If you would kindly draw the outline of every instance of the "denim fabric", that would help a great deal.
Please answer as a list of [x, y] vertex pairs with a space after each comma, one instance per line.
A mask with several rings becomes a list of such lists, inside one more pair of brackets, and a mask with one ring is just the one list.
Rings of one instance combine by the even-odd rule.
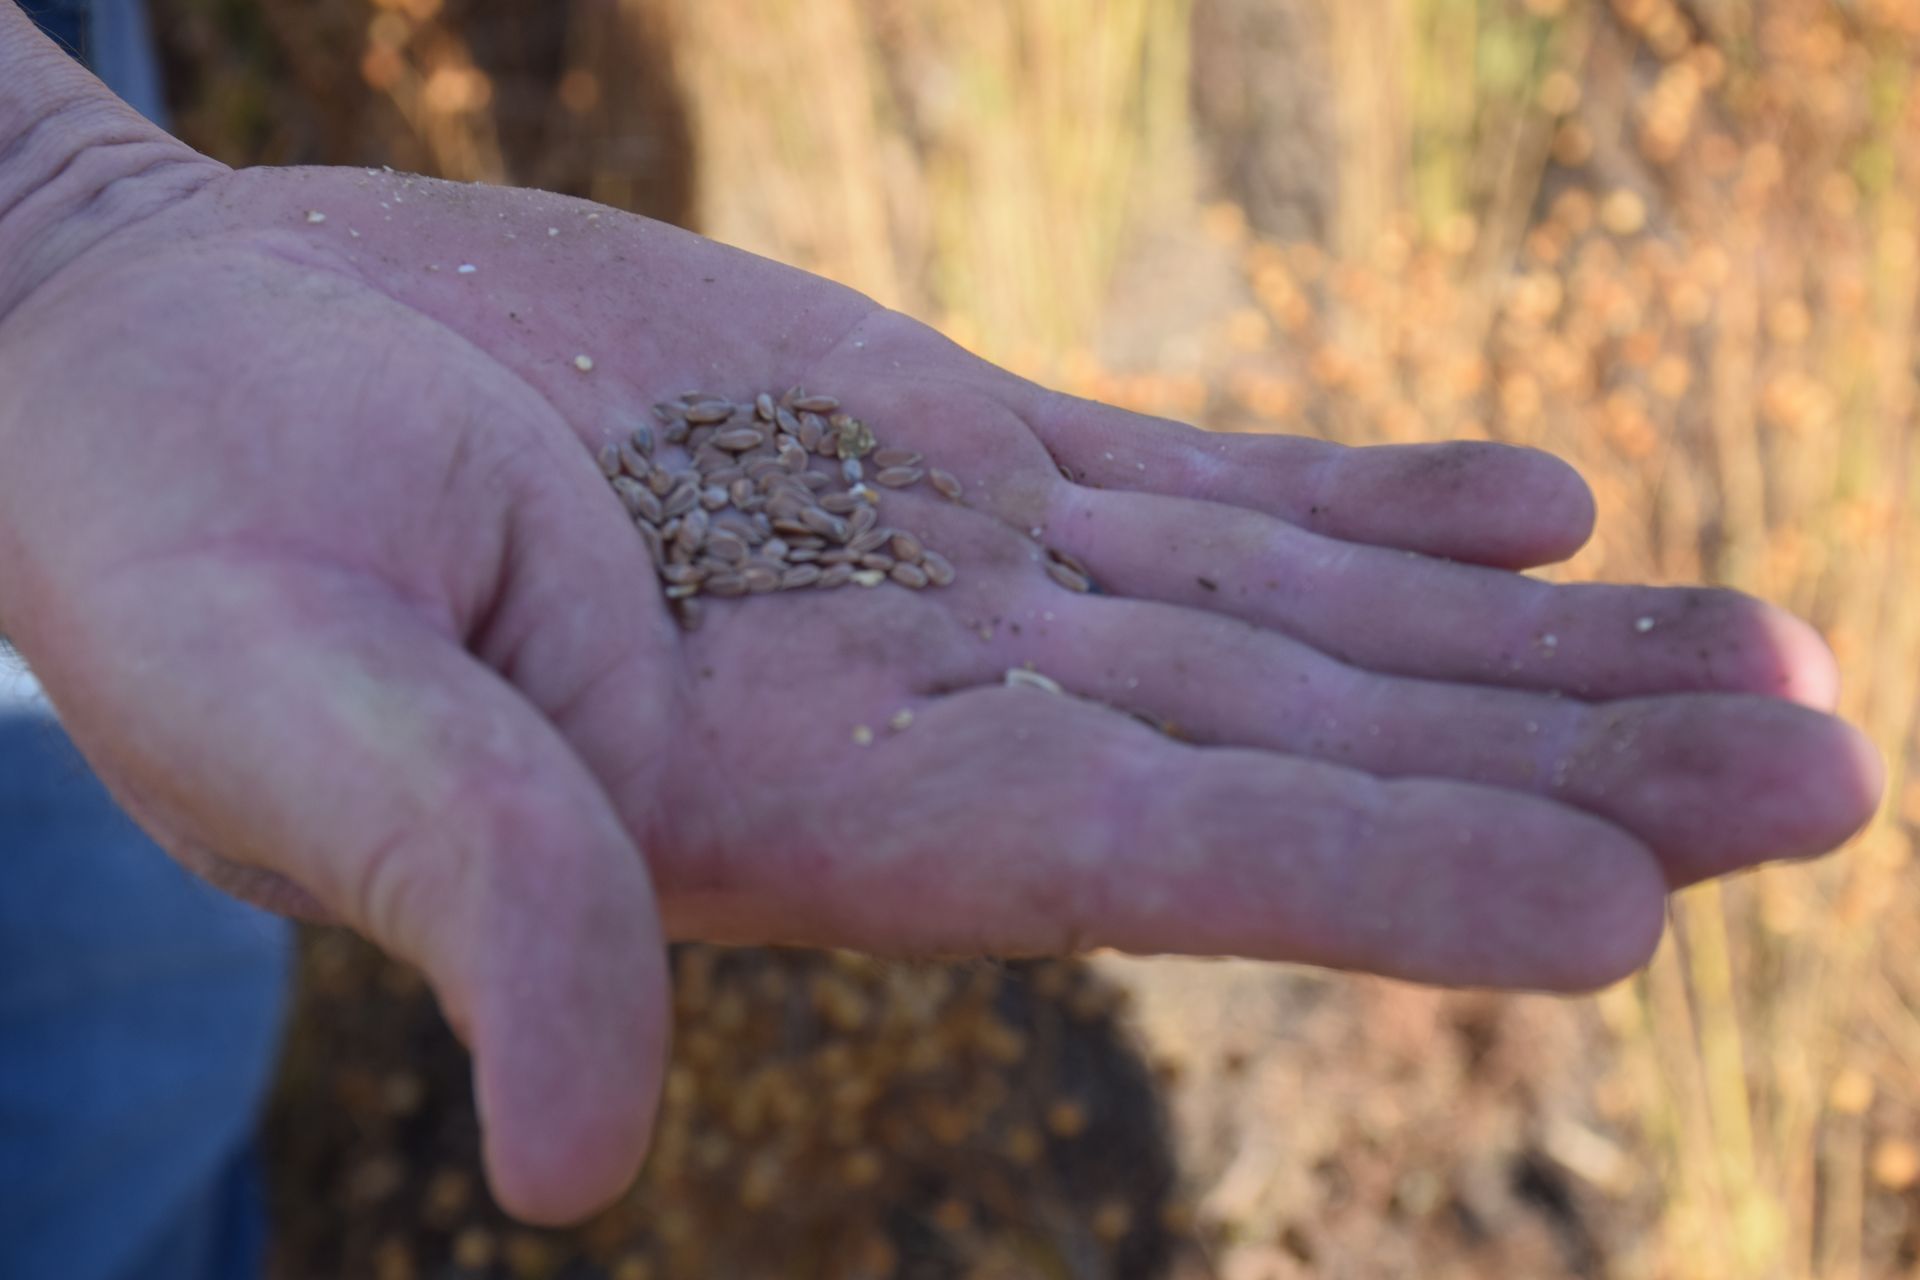
[[263, 1224], [252, 1144], [257, 1115], [270, 1081], [285, 1000], [290, 947], [286, 923], [233, 901], [183, 872], [116, 809], [51, 717], [0, 712], [0, 1277], [17, 1280], [238, 1280], [257, 1275]]

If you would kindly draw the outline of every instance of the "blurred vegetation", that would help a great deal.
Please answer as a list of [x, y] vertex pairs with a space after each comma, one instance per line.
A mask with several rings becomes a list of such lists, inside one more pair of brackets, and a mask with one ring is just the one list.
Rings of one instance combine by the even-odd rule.
[[[1845, 712], [1868, 728], [1892, 766], [1887, 810], [1844, 856], [1686, 892], [1653, 969], [1587, 1003], [1433, 997], [1421, 1019], [1561, 1029], [1582, 1053], [1541, 1055], [1508, 1129], [1460, 1124], [1460, 1140], [1509, 1143], [1533, 1202], [1572, 1232], [1526, 1275], [1834, 1278], [1907, 1275], [1920, 1259], [1920, 911], [1911, 865], [1920, 783], [1910, 782], [1920, 650], [1913, 451], [1920, 349], [1920, 4], [1899, 0], [580, 0], [537, 8], [472, 0], [164, 0], [183, 131], [231, 160], [386, 162], [462, 178], [539, 183], [658, 215], [833, 276], [933, 321], [981, 352], [1070, 389], [1227, 430], [1286, 430], [1360, 443], [1476, 436], [1540, 445], [1573, 460], [1600, 495], [1600, 536], [1564, 572], [1584, 577], [1727, 582], [1814, 619], [1841, 655]], [[1419, 1275], [1483, 1274], [1500, 1242], [1461, 1227], [1474, 1198], [1455, 1165], [1398, 1171], [1360, 1226], [1341, 1236], [1327, 1169], [1410, 1137], [1413, 1121], [1368, 1119], [1440, 1058], [1385, 1053], [1377, 1027], [1353, 1040], [1323, 1146], [1279, 1148], [1265, 1182], [1188, 1172], [1202, 1217], [1182, 1275], [1361, 1276], [1409, 1235]], [[1155, 1054], [1199, 1056], [1172, 1015], [1142, 1030]], [[1358, 982], [1313, 988], [1363, 1022], [1379, 990]], [[1237, 1166], [1192, 1155], [1246, 1139], [1216, 1132], [1181, 1138], [1192, 1169]], [[1263, 1075], [1258, 1062], [1208, 1076], [1221, 1090]], [[1210, 978], [1193, 972], [1179, 1004], [1205, 1006]], [[1297, 1043], [1254, 1045], [1277, 1072]], [[1405, 1191], [1412, 1172], [1439, 1180], [1432, 1194]]]

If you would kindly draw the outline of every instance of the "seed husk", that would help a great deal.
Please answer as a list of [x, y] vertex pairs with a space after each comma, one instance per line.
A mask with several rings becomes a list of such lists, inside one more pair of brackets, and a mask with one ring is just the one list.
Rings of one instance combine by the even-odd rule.
[[918, 538], [909, 532], [903, 530], [893, 531], [890, 541], [891, 552], [899, 560], [910, 563], [919, 561], [924, 549]]
[[1064, 690], [1058, 682], [1038, 672], [1025, 668], [1009, 668], [1004, 672], [1003, 683], [1006, 688], [1026, 688], [1058, 695], [1064, 695]]
[[1090, 578], [1067, 565], [1056, 560], [1049, 560], [1046, 565], [1046, 572], [1055, 582], [1069, 590], [1082, 593], [1090, 591], [1092, 583]]
[[874, 449], [875, 441], [871, 428], [861, 420], [847, 418], [843, 423], [837, 414], [834, 421], [836, 430], [835, 451], [841, 459], [855, 459], [864, 457]]
[[707, 399], [688, 405], [685, 415], [688, 422], [697, 425], [713, 424], [727, 421], [734, 415], [735, 407], [730, 401], [715, 399]]
[[889, 488], [903, 488], [918, 483], [926, 474], [922, 467], [885, 467], [874, 476], [876, 483]]
[[918, 566], [907, 563], [895, 563], [890, 570], [890, 576], [893, 581], [909, 588], [918, 589], [926, 587], [930, 581], [929, 576]]
[[844, 480], [850, 484], [859, 483], [864, 477], [864, 467], [858, 458], [849, 457], [842, 460], [842, 475]]
[[938, 468], [929, 468], [927, 477], [932, 487], [942, 495], [953, 501], [960, 501], [963, 495], [963, 488], [960, 481], [949, 472]]
[[954, 579], [956, 575], [955, 569], [945, 557], [929, 549], [923, 549], [919, 562], [932, 585], [942, 587], [949, 585]]
[[699, 589], [697, 584], [691, 583], [675, 583], [667, 586], [664, 593], [667, 599], [676, 601], [687, 598], [697, 593]]
[[886, 579], [886, 575], [876, 570], [861, 569], [852, 573], [851, 579], [854, 584], [866, 588], [878, 587]]

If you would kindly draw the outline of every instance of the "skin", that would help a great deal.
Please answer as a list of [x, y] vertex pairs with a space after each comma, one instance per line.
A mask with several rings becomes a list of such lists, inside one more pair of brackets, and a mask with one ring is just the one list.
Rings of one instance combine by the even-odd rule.
[[[169, 851], [220, 886], [276, 909], [342, 921], [425, 970], [474, 1057], [492, 1186], [510, 1212], [544, 1223], [580, 1217], [624, 1189], [645, 1149], [666, 1047], [665, 941], [789, 942], [917, 953], [1041, 953], [1093, 947], [1282, 958], [1441, 983], [1580, 990], [1618, 979], [1651, 955], [1672, 887], [1837, 846], [1868, 818], [1881, 784], [1872, 748], [1835, 718], [1833, 660], [1812, 630], [1770, 606], [1726, 591], [1541, 583], [1513, 571], [1568, 556], [1590, 532], [1593, 502], [1575, 474], [1546, 455], [1480, 443], [1353, 451], [1288, 437], [1217, 437], [1036, 388], [840, 287], [662, 225], [542, 193], [465, 187], [363, 170], [227, 170], [146, 129], [0, 9], [0, 85], [36, 78], [36, 126], [0, 153], [0, 451], [0, 615], [110, 788]], [[948, 590], [858, 589], [714, 602], [693, 634], [670, 621], [639, 542], [592, 460], [662, 397], [700, 386], [737, 398], [797, 383], [837, 394], [888, 443], [920, 450], [966, 482], [960, 506], [922, 489], [886, 495], [883, 520], [918, 533], [959, 568]], [[1070, 594], [1042, 573], [1032, 532], [1088, 563], [1103, 592]], [[1003, 672], [1030, 663], [1079, 697], [1002, 687]]]

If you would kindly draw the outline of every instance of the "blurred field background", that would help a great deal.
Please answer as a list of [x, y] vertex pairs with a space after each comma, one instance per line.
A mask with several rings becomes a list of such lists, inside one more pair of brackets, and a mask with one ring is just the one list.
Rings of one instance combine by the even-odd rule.
[[572, 0], [158, 0], [181, 133], [229, 161], [381, 163], [462, 179], [546, 185], [641, 211], [844, 280], [1042, 381], [1223, 430], [1303, 432], [1354, 443], [1477, 436], [1540, 445], [1573, 460], [1600, 495], [1600, 533], [1568, 575], [1728, 583], [1812, 617], [1841, 654], [1847, 714], [1867, 726], [1892, 765], [1889, 804], [1842, 857], [1689, 891], [1652, 970], [1589, 1001], [1439, 993], [1270, 966], [1103, 958], [1061, 966], [880, 967], [854, 958], [682, 951], [680, 1055], [662, 1147], [631, 1203], [583, 1235], [517, 1233], [486, 1214], [460, 1167], [459, 1073], [419, 1065], [454, 1060], [414, 983], [319, 935], [279, 1115], [284, 1276], [614, 1275], [1373, 1277], [1888, 1278], [1920, 1272], [1920, 912], [1910, 864], [1920, 785], [1909, 783], [1920, 660], [1920, 539], [1913, 502], [1920, 305], [1920, 2], [1897, 0]]

